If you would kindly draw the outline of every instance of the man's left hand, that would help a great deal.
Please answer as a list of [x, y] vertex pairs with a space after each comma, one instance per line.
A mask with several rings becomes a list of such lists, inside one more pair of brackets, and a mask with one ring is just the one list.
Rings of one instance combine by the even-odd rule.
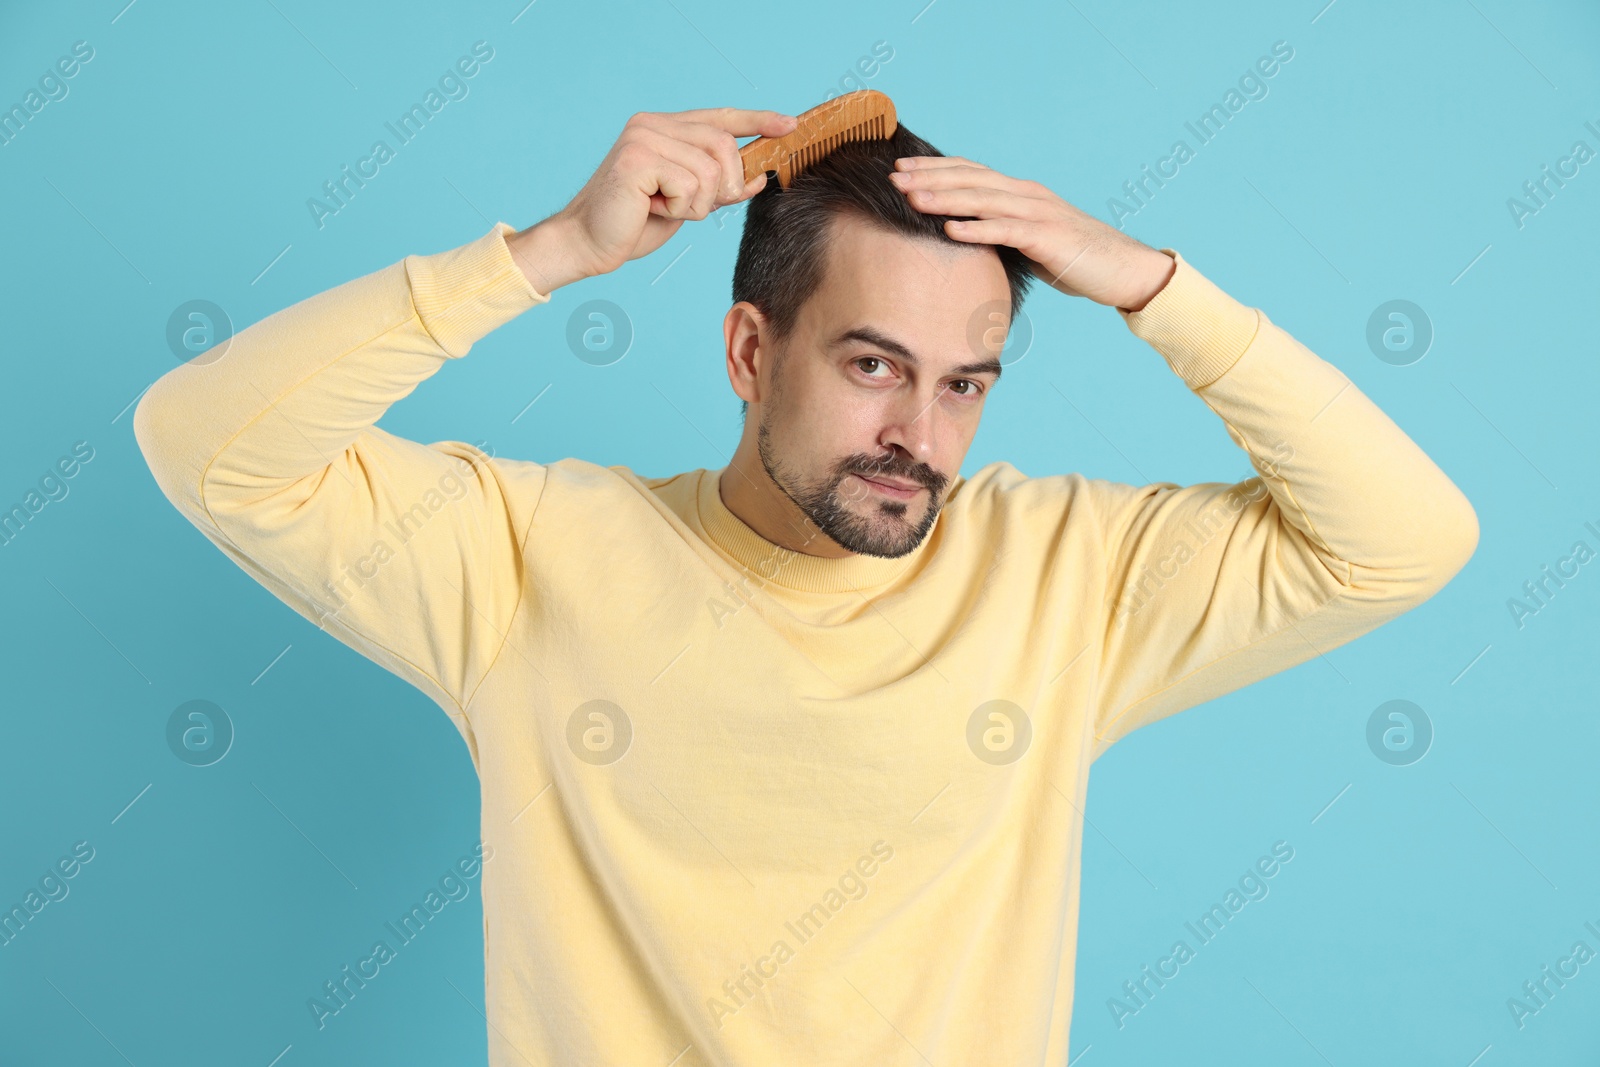
[[1171, 257], [1077, 209], [1038, 182], [1013, 178], [959, 156], [916, 156], [897, 159], [891, 179], [916, 209], [933, 214], [974, 217], [974, 221], [949, 221], [944, 232], [957, 241], [1013, 246], [1029, 258], [1033, 272], [1059, 291], [1129, 311], [1139, 311], [1166, 285], [1177, 265]]

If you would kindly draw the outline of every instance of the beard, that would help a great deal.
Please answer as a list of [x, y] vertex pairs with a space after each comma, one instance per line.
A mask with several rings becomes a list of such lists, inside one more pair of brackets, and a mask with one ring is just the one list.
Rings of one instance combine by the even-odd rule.
[[[839, 460], [819, 478], [809, 483], [785, 466], [775, 455], [769, 434], [768, 405], [764, 405], [757, 434], [758, 453], [766, 473], [778, 487], [822, 532], [845, 549], [859, 554], [894, 559], [912, 552], [923, 541], [937, 519], [947, 478], [926, 464], [854, 453]], [[860, 496], [871, 513], [865, 517], [850, 508], [852, 496], [841, 488], [850, 474], [898, 478], [924, 486], [928, 497], [920, 521], [912, 523], [905, 517], [918, 501]]]

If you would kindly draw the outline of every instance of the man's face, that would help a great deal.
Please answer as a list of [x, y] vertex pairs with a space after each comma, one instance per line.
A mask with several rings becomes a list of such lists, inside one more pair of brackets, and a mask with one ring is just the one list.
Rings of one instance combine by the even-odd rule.
[[983, 349], [970, 340], [974, 311], [990, 300], [1009, 307], [1009, 289], [1003, 268], [992, 250], [907, 238], [843, 215], [832, 220], [824, 282], [806, 303], [772, 373], [772, 353], [761, 364], [765, 400], [755, 405], [758, 453], [770, 478], [824, 533], [850, 552], [894, 558], [915, 550], [932, 527], [976, 431], [987, 394], [998, 380], [998, 348]]

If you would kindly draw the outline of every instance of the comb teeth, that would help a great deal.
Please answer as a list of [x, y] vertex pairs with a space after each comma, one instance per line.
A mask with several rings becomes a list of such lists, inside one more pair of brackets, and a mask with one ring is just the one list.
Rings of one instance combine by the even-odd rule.
[[791, 158], [788, 178], [792, 181], [795, 176], [826, 156], [842, 144], [873, 139], [886, 139], [888, 135], [884, 130], [884, 116], [875, 116], [870, 119], [804, 148]]
[[764, 171], [776, 171], [781, 187], [787, 187], [794, 177], [845, 143], [873, 139], [886, 139], [894, 133], [897, 123], [894, 105], [886, 95], [876, 90], [858, 90], [832, 99], [801, 114], [795, 129], [789, 134], [773, 138], [761, 137], [740, 148], [747, 182]]

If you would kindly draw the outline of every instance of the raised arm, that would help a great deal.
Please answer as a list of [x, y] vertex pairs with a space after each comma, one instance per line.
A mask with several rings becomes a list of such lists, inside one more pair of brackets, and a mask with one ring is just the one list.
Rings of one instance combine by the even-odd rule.
[[421, 445], [375, 427], [385, 410], [492, 330], [571, 282], [611, 270], [662, 245], [684, 221], [759, 192], [766, 176], [745, 183], [735, 135], [787, 133], [795, 120], [769, 111], [716, 110], [634, 115], [589, 182], [563, 210], [519, 234], [503, 223], [472, 243], [435, 255], [415, 256], [282, 309], [234, 336], [218, 358], [208, 353], [168, 372], [145, 393], [133, 417], [137, 440], [163, 493], [204, 535], [276, 596], [343, 642], [418, 687], [450, 713], [477, 757], [466, 709], [501, 648], [524, 587], [522, 543], [545, 483], [546, 469], [537, 463], [496, 458], [458, 441]]
[[1399, 427], [1333, 366], [1311, 352], [1261, 312], [1228, 296], [1169, 248], [1177, 266], [1165, 288], [1137, 313], [1119, 309], [1133, 333], [1147, 341], [1222, 420], [1231, 438], [1246, 451], [1258, 475], [1236, 483], [1124, 485], [1094, 482], [1105, 547], [1107, 596], [1099, 675], [1094, 756], [1136, 728], [1332, 650], [1430, 598], [1464, 566], [1478, 543], [1476, 512], [1459, 489]]
[[1334, 367], [1316, 356], [1258, 311], [1229, 297], [1170, 249], [1154, 250], [1072, 206], [1038, 182], [1019, 180], [957, 156], [900, 160], [894, 180], [919, 210], [975, 218], [946, 225], [955, 240], [1014, 246], [1031, 259], [1035, 273], [1059, 291], [1113, 307], [1222, 419], [1232, 439], [1248, 452], [1258, 476], [1236, 483], [1126, 485], [1089, 481], [1103, 545], [1106, 588], [1098, 642], [1094, 758], [1136, 728], [1327, 652], [1426, 600], [1463, 567], [1478, 542], [1477, 516], [1463, 494], [1401, 430]]
[[488, 665], [517, 602], [521, 542], [543, 484], [543, 466], [495, 460], [474, 446], [452, 441], [423, 446], [374, 426], [387, 408], [499, 325], [549, 296], [535, 290], [509, 254], [504, 223], [488, 234], [455, 250], [405, 260], [297, 303], [239, 332], [215, 361], [204, 355], [167, 373], [142, 397], [133, 419], [137, 440], [163, 493], [204, 535], [280, 599], [342, 641], [421, 688], [458, 717]]

